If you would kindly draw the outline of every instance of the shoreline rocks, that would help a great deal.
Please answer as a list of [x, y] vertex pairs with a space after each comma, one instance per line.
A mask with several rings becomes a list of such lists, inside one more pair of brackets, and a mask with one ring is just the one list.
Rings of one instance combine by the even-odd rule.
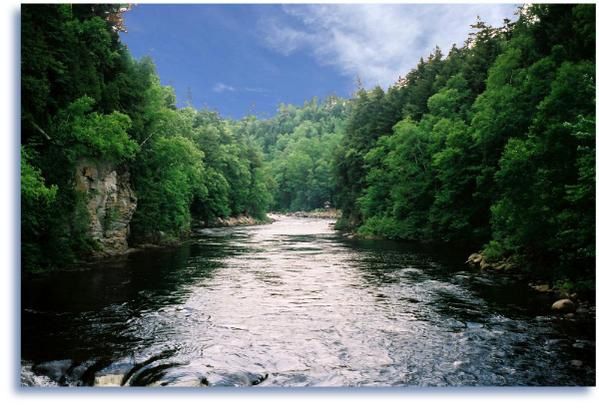
[[561, 299], [554, 302], [551, 307], [551, 310], [555, 312], [566, 314], [572, 313], [576, 312], [576, 306], [572, 300], [568, 299]]
[[[542, 294], [546, 295], [549, 302], [553, 302], [551, 306], [548, 305], [546, 310], [551, 312], [555, 315], [562, 316], [565, 318], [586, 318], [590, 316], [594, 316], [595, 308], [586, 299], [579, 297], [577, 293], [572, 293], [563, 289], [556, 285], [553, 285], [545, 279], [541, 278], [527, 284], [531, 289]], [[495, 274], [509, 274], [511, 277], [518, 273], [518, 265], [514, 260], [509, 258], [495, 262], [487, 262], [483, 253], [479, 252], [470, 255], [465, 262], [472, 268], [477, 269], [481, 272]], [[529, 278], [530, 274], [520, 273], [525, 279]]]
[[328, 219], [339, 219], [341, 216], [341, 211], [336, 209], [319, 209], [311, 211], [299, 211], [293, 212], [275, 213], [277, 214], [289, 217], [311, 218]]
[[492, 262], [487, 261], [483, 253], [480, 252], [471, 254], [466, 261], [471, 267], [478, 268], [480, 271], [489, 272], [510, 273], [517, 269], [517, 266], [510, 258]]
[[240, 215], [238, 216], [234, 216], [223, 219], [224, 218], [218, 218], [213, 222], [207, 225], [201, 225], [205, 228], [222, 227], [246, 226], [272, 223], [272, 219], [268, 217], [264, 220], [259, 220], [251, 216], [245, 215]]
[[543, 293], [550, 293], [554, 292], [553, 288], [548, 284], [538, 284], [540, 285], [529, 284], [530, 287], [538, 292]]

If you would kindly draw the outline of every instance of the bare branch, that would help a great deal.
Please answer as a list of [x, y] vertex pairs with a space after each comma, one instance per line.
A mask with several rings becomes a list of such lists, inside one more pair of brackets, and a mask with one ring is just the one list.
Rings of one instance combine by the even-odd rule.
[[153, 133], [150, 133], [148, 137], [140, 144], [140, 149], [155, 133], [156, 132], [151, 132]]
[[32, 125], [48, 140], [54, 140], [38, 125], [35, 121], [31, 120]]

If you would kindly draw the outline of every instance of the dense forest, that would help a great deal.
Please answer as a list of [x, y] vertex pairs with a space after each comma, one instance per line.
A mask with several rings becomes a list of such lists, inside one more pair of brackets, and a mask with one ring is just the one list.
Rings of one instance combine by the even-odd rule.
[[595, 232], [595, 5], [547, 5], [535, 4], [521, 10], [517, 22], [506, 21], [503, 27], [494, 28], [480, 22], [472, 26], [476, 30], [461, 48], [454, 47], [445, 58], [438, 49], [386, 92], [379, 88], [358, 91], [353, 101], [345, 133], [336, 160], [339, 202], [343, 209], [342, 226], [357, 227], [360, 234], [429, 242], [462, 242], [482, 249], [488, 261], [509, 260], [510, 266], [565, 276], [579, 285], [594, 284]]
[[[304, 106], [282, 105], [271, 119], [226, 119], [211, 111], [177, 107], [173, 89], [161, 85], [151, 59], [134, 60], [119, 39], [126, 10], [114, 5], [22, 5], [21, 198], [22, 261], [25, 272], [63, 266], [94, 254], [105, 247], [90, 230], [90, 199], [97, 197], [96, 189], [80, 190], [103, 173], [118, 177], [116, 193], [126, 193], [131, 207], [104, 206], [99, 224], [105, 238], [118, 222], [126, 221], [126, 244], [161, 243], [187, 237], [193, 224], [210, 225], [214, 220], [243, 215], [263, 220], [269, 210], [287, 211], [316, 209], [328, 204], [343, 210], [337, 227], [365, 236], [423, 242], [460, 243], [482, 252], [488, 261], [506, 261], [521, 270], [538, 270], [577, 287], [594, 286], [595, 236], [595, 5], [533, 5], [520, 9], [517, 20], [494, 28], [480, 21], [472, 25], [473, 32], [461, 47], [454, 46], [445, 57], [438, 48], [387, 90], [359, 88], [349, 100], [336, 97], [305, 102]], [[131, 212], [130, 220], [123, 217], [123, 209]], [[85, 178], [76, 184], [76, 172]]]
[[272, 179], [271, 190], [274, 199], [270, 209], [282, 211], [310, 210], [320, 208], [327, 204], [334, 204], [336, 188], [334, 156], [342, 138], [349, 107], [349, 101], [334, 97], [330, 97], [320, 104], [315, 98], [301, 107], [290, 105], [281, 105], [276, 116], [271, 119], [250, 122], [247, 118], [242, 122], [247, 125], [247, 132], [262, 150], [268, 171], [268, 175]]

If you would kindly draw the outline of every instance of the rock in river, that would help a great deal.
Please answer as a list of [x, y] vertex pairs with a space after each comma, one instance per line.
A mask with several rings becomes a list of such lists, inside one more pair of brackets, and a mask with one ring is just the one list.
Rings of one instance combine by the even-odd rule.
[[117, 386], [121, 386], [123, 379], [125, 375], [121, 374], [108, 374], [104, 375], [100, 375], [95, 377], [93, 386], [110, 387]]
[[562, 313], [571, 313], [575, 312], [576, 308], [575, 304], [569, 299], [561, 299], [555, 302], [554, 302], [551, 308], [554, 312], [555, 311]]

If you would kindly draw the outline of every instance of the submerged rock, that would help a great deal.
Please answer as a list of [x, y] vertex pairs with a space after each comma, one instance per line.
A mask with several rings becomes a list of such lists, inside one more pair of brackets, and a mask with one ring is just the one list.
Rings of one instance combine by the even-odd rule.
[[236, 387], [253, 386], [258, 385], [265, 381], [269, 375], [268, 373], [236, 372], [238, 373], [230, 373], [222, 374], [219, 379], [214, 380], [214, 383], [211, 383], [211, 386], [232, 386]]
[[98, 362], [88, 370], [93, 374], [93, 386], [108, 387], [114, 387], [126, 385], [127, 376], [134, 367], [133, 358], [127, 358], [116, 362], [112, 362], [108, 360], [105, 360]]
[[561, 299], [555, 302], [554, 302], [551, 308], [554, 311], [562, 313], [572, 313], [576, 311], [576, 305], [569, 299]]

